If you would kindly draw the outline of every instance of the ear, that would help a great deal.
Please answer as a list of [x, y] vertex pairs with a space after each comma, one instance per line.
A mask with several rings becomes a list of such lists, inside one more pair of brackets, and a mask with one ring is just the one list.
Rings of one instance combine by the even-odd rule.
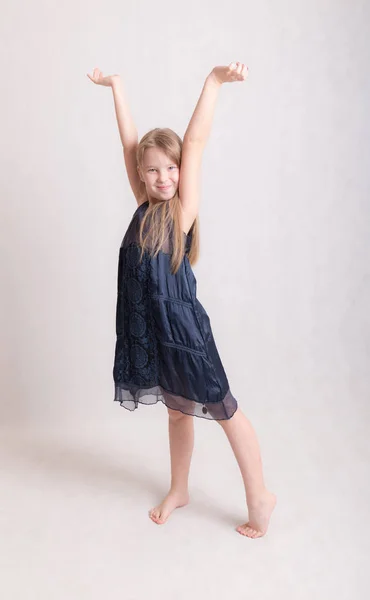
[[143, 180], [141, 172], [139, 165], [137, 165], [137, 170], [141, 181], [144, 182], [144, 178]]

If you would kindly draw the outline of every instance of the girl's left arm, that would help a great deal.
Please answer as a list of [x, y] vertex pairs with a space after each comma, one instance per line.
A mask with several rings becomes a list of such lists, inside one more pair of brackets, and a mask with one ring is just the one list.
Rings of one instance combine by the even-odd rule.
[[183, 228], [187, 233], [199, 211], [200, 195], [200, 174], [203, 151], [210, 133], [216, 103], [220, 87], [223, 83], [235, 81], [243, 81], [247, 74], [247, 67], [241, 63], [232, 63], [228, 66], [216, 66], [207, 77], [201, 94], [183, 139], [180, 180], [179, 185], [179, 195], [183, 212]]
[[193, 142], [202, 142], [205, 144], [209, 136], [213, 119], [216, 104], [218, 96], [222, 83], [217, 79], [212, 71], [206, 78], [202, 91], [184, 136], [184, 142], [188, 141]]
[[205, 82], [199, 99], [184, 136], [184, 140], [202, 142], [205, 144], [209, 136], [213, 119], [216, 103], [221, 85], [227, 82], [242, 81], [246, 78], [248, 69], [243, 63], [236, 62], [226, 66], [216, 66], [207, 77]]

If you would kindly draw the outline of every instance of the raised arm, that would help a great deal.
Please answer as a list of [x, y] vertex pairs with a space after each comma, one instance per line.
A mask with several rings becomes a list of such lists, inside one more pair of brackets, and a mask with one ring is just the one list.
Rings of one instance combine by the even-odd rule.
[[119, 76], [113, 80], [112, 88], [114, 99], [115, 109], [118, 126], [123, 149], [124, 158], [128, 177], [132, 190], [138, 204], [142, 201], [139, 194], [140, 186], [140, 178], [137, 169], [136, 151], [138, 144], [138, 134], [132, 118], [121, 80]]
[[246, 78], [248, 69], [243, 63], [232, 63], [227, 66], [216, 66], [207, 77], [200, 96], [184, 136], [183, 142], [181, 168], [179, 188], [179, 195], [183, 211], [183, 224], [185, 231], [190, 228], [198, 213], [200, 198], [200, 170], [203, 151], [210, 134], [216, 103], [221, 85], [227, 82], [242, 81]]
[[136, 166], [136, 151], [138, 143], [138, 134], [129, 107], [121, 79], [119, 75], [110, 75], [104, 77], [102, 72], [99, 69], [95, 68], [92, 76], [88, 75], [91, 81], [97, 84], [112, 88], [116, 116], [124, 157], [128, 178], [137, 202], [139, 202], [139, 198], [140, 178]]
[[209, 136], [213, 119], [216, 104], [220, 88], [222, 84], [212, 71], [207, 77], [203, 86], [203, 88], [184, 136], [184, 141], [197, 142], [202, 142], [205, 144]]
[[123, 148], [127, 148], [138, 143], [138, 133], [131, 114], [127, 99], [120, 76], [115, 74], [112, 79], [112, 87], [116, 117], [121, 141]]
[[195, 109], [184, 136], [184, 140], [206, 142], [209, 136], [214, 114], [214, 111], [219, 90], [222, 84], [227, 82], [244, 81], [247, 75], [248, 68], [242, 63], [237, 62], [226, 66], [216, 66], [207, 77], [202, 92]]

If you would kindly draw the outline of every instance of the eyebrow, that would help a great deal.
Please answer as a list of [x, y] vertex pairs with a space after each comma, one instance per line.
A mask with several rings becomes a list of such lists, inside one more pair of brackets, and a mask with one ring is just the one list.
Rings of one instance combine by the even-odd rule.
[[[144, 168], [158, 168], [154, 165], [148, 165]], [[169, 163], [168, 165], [165, 166], [167, 166], [175, 165], [175, 163], [171, 162], [173, 163]]]

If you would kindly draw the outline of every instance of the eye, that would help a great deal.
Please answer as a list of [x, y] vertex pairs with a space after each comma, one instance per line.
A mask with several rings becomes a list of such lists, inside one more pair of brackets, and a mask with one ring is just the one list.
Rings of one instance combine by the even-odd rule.
[[175, 169], [178, 167], [174, 166], [170, 166], [170, 169]]

